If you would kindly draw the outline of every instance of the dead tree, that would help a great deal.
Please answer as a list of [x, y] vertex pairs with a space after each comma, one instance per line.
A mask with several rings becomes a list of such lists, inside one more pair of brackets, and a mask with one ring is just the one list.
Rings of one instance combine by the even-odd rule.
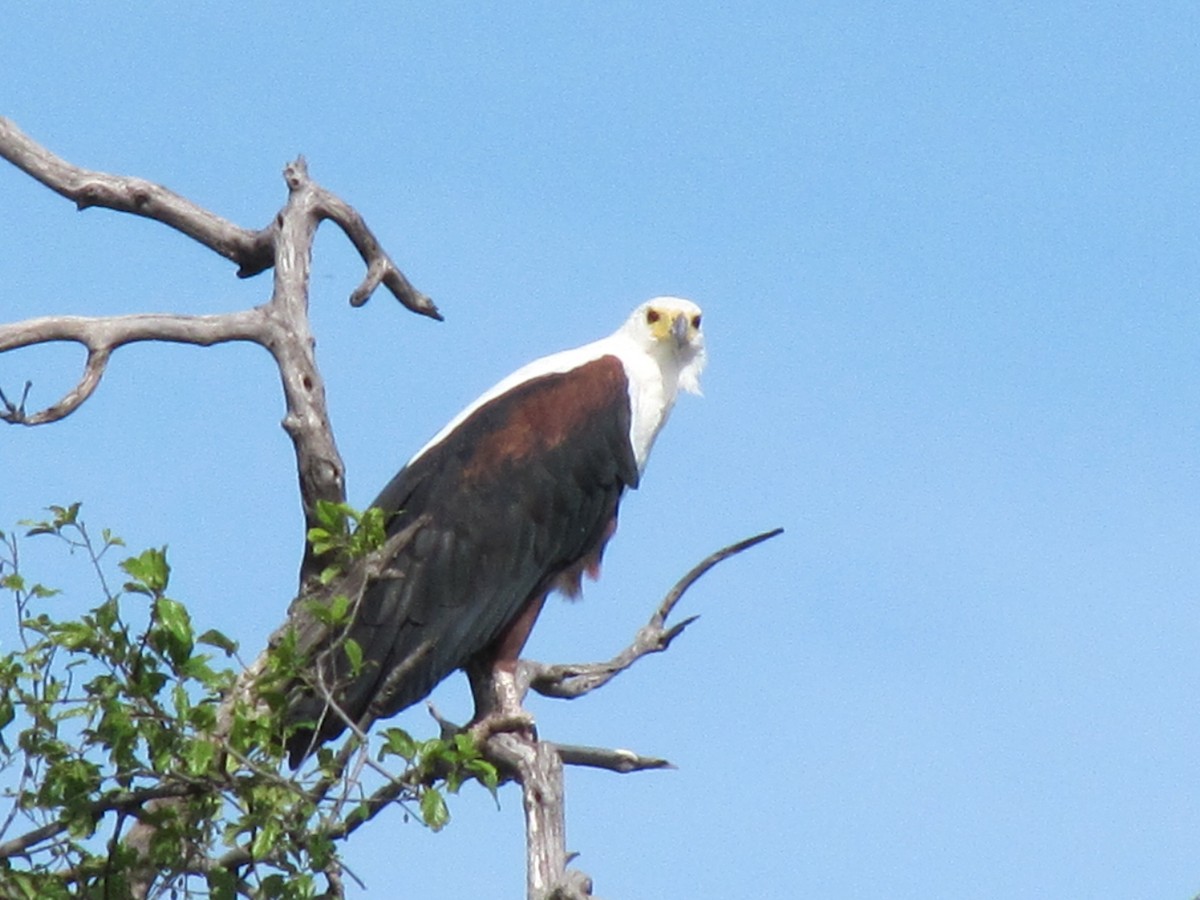
[[[0, 326], [0, 352], [51, 342], [75, 342], [87, 351], [79, 382], [55, 403], [36, 411], [28, 411], [29, 382], [17, 397], [0, 393], [0, 420], [16, 425], [35, 426], [59, 421], [79, 408], [96, 390], [116, 349], [141, 340], [208, 346], [233, 340], [257, 344], [269, 352], [278, 367], [286, 408], [282, 424], [294, 448], [306, 532], [317, 525], [319, 501], [345, 502], [345, 469], [334, 439], [308, 317], [311, 247], [316, 230], [323, 220], [333, 221], [355, 245], [366, 267], [366, 276], [350, 296], [351, 306], [362, 306], [382, 284], [407, 310], [441, 320], [437, 307], [407, 280], [354, 208], [312, 180], [302, 157], [284, 167], [288, 200], [268, 225], [255, 231], [233, 224], [164, 187], [141, 179], [87, 170], [63, 160], [22, 133], [11, 121], [0, 117], [0, 156], [83, 210], [96, 206], [156, 220], [186, 235], [236, 264], [238, 277], [249, 278], [273, 268], [273, 287], [268, 301], [250, 309], [216, 315], [136, 314], [109, 317], [47, 316]], [[630, 751], [554, 744], [517, 730], [480, 735], [486, 755], [522, 787], [527, 839], [527, 890], [530, 900], [592, 897], [589, 877], [567, 868], [562, 765], [592, 766], [622, 773], [671, 766], [666, 760], [641, 756]], [[523, 698], [529, 689], [549, 697], [575, 698], [595, 690], [648, 654], [664, 651], [695, 617], [667, 626], [667, 619], [687, 588], [717, 563], [779, 533], [778, 528], [726, 547], [705, 559], [675, 585], [628, 647], [608, 662], [555, 666], [522, 660], [514, 684], [502, 686]], [[304, 540], [297, 597], [334, 589], [362, 593], [378, 557], [329, 587], [318, 584], [324, 562]], [[403, 780], [395, 780], [368, 798], [369, 815], [346, 821], [333, 837], [345, 837], [395, 798]], [[202, 860], [197, 865], [235, 867], [245, 862], [236, 851], [219, 860]], [[241, 680], [244, 690], [253, 684], [254, 665]], [[172, 802], [161, 795], [141, 798], [148, 803]]]

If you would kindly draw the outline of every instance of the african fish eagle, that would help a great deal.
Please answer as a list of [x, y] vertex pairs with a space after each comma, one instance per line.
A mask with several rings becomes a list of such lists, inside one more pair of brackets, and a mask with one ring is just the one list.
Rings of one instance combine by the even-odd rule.
[[699, 394], [699, 377], [706, 360], [700, 308], [688, 300], [661, 296], [639, 306], [616, 332], [595, 342], [536, 360], [505, 378], [462, 411], [415, 454], [372, 503], [386, 513], [388, 536], [412, 529], [378, 579], [366, 589], [346, 633], [362, 650], [362, 664], [354, 674], [343, 652], [319, 653], [314, 664], [321, 693], [309, 685], [291, 698], [288, 719], [299, 726], [287, 740], [291, 763], [296, 767], [315, 746], [342, 733], [348, 719], [361, 724], [392, 715], [422, 699], [455, 669], [512, 669], [550, 590], [577, 596], [583, 573], [597, 578], [603, 548], [615, 530], [619, 502], [626, 488], [637, 488], [653, 444], [681, 389]]

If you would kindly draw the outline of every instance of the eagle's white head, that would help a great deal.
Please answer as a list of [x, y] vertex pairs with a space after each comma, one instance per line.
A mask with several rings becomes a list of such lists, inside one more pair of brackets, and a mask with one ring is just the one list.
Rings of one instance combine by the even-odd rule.
[[658, 362], [664, 373], [674, 375], [679, 388], [694, 394], [701, 394], [699, 377], [706, 364], [706, 355], [704, 335], [701, 329], [702, 309], [690, 300], [674, 297], [657, 297], [638, 306], [622, 327], [622, 331]]

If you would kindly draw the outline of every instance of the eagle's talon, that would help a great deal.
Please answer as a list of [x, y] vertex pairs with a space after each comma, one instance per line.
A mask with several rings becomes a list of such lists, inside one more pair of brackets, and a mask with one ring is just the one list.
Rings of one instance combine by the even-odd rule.
[[533, 715], [522, 707], [514, 710], [494, 711], [472, 722], [466, 730], [478, 744], [482, 744], [495, 735], [501, 733], [514, 733], [534, 741], [538, 740], [536, 721]]

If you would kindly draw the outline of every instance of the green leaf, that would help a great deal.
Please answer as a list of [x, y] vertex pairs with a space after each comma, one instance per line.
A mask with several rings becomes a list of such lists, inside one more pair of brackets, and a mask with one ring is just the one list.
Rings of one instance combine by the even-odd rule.
[[236, 896], [236, 880], [232, 870], [220, 867], [211, 867], [206, 873], [207, 885], [209, 889], [210, 900], [233, 900]]
[[343, 649], [350, 663], [352, 675], [356, 677], [361, 673], [363, 662], [363, 651], [360, 644], [355, 640], [351, 638], [347, 638], [344, 642]]
[[113, 632], [120, 619], [120, 611], [116, 599], [110, 599], [98, 606], [94, 611], [98, 628], [106, 632]]
[[72, 621], [63, 623], [55, 627], [53, 640], [57, 644], [69, 650], [74, 650], [91, 645], [97, 633], [85, 623]]
[[313, 599], [306, 602], [305, 606], [315, 619], [322, 624], [329, 626], [343, 625], [349, 621], [350, 602], [348, 597], [344, 594], [339, 594], [329, 600]]
[[434, 831], [440, 831], [449, 821], [449, 811], [441, 792], [435, 788], [429, 787], [423, 792], [420, 799], [420, 811], [425, 824]]
[[352, 556], [360, 558], [365, 556], [382, 545], [386, 540], [386, 515], [379, 507], [370, 507], [358, 519], [358, 525], [352, 536], [350, 550]]
[[193, 776], [200, 776], [208, 772], [216, 756], [216, 744], [203, 740], [196, 740], [187, 748], [185, 757], [189, 774]]
[[484, 759], [472, 759], [465, 762], [465, 768], [473, 775], [496, 797], [499, 784], [499, 773], [494, 765]]
[[466, 732], [460, 732], [455, 734], [453, 739], [456, 750], [464, 757], [471, 757], [479, 755], [476, 743], [472, 735]]
[[307, 533], [307, 538], [315, 554], [319, 556], [333, 555], [337, 558], [322, 574], [326, 584], [334, 577], [339, 564], [348, 559], [362, 558], [383, 544], [387, 537], [386, 529], [387, 515], [379, 508], [370, 508], [361, 514], [348, 504], [328, 501], [317, 501], [314, 511], [315, 517], [319, 524], [310, 528]]
[[274, 849], [278, 842], [282, 829], [278, 820], [268, 819], [260, 828], [251, 843], [250, 853], [254, 859], [263, 859]]
[[190, 657], [177, 666], [178, 674], [182, 677], [196, 681], [206, 689], [212, 691], [222, 691], [231, 684], [235, 677], [232, 671], [228, 669], [215, 670], [207, 664], [210, 657], [206, 654], [198, 654]]
[[390, 727], [382, 731], [385, 742], [379, 753], [379, 760], [388, 755], [398, 756], [407, 761], [412, 761], [417, 752], [417, 745], [413, 738], [405, 731], [397, 727]]
[[59, 534], [65, 526], [77, 526], [77, 518], [81, 504], [77, 502], [67, 507], [52, 505], [46, 509], [53, 514], [53, 519], [48, 521], [41, 521], [21, 520], [19, 524], [28, 528], [26, 535], [31, 536], [43, 534]]
[[323, 528], [313, 527], [307, 533], [307, 539], [316, 555], [322, 555], [326, 553], [336, 545], [334, 537], [330, 532]]
[[53, 512], [55, 516], [54, 524], [58, 530], [67, 525], [72, 525], [76, 524], [79, 510], [81, 506], [81, 502], [75, 502], [68, 507], [54, 506], [47, 507], [49, 511]]
[[136, 557], [131, 557], [121, 562], [120, 567], [135, 580], [127, 585], [125, 589], [146, 594], [161, 594], [166, 588], [169, 580], [170, 568], [166, 560], [166, 547], [159, 549], [151, 548]]
[[164, 650], [174, 664], [180, 667], [190, 656], [193, 649], [193, 633], [189, 615], [185, 607], [177, 601], [164, 597], [159, 597], [155, 602], [155, 618], [157, 622], [156, 634], [166, 634], [167, 640], [159, 649]]
[[193, 639], [190, 617], [185, 607], [179, 602], [166, 597], [161, 597], [155, 603], [155, 613], [160, 624], [170, 632], [178, 641], [190, 643]]
[[286, 892], [289, 886], [288, 882], [283, 875], [276, 873], [267, 876], [261, 879], [259, 892], [260, 896], [274, 900], [274, 898], [281, 898], [287, 896]]
[[339, 594], [334, 597], [329, 605], [331, 624], [342, 624], [347, 621], [350, 604], [348, 596], [344, 594]]
[[336, 850], [334, 842], [323, 832], [319, 831], [308, 836], [307, 841], [307, 849], [310, 856], [311, 865], [314, 870], [324, 870], [334, 858]]
[[315, 513], [318, 521], [330, 531], [345, 533], [348, 515], [354, 510], [344, 503], [320, 499], [315, 503]]
[[218, 648], [225, 652], [227, 656], [231, 656], [237, 653], [238, 643], [216, 629], [209, 629], [195, 639], [199, 643]]

